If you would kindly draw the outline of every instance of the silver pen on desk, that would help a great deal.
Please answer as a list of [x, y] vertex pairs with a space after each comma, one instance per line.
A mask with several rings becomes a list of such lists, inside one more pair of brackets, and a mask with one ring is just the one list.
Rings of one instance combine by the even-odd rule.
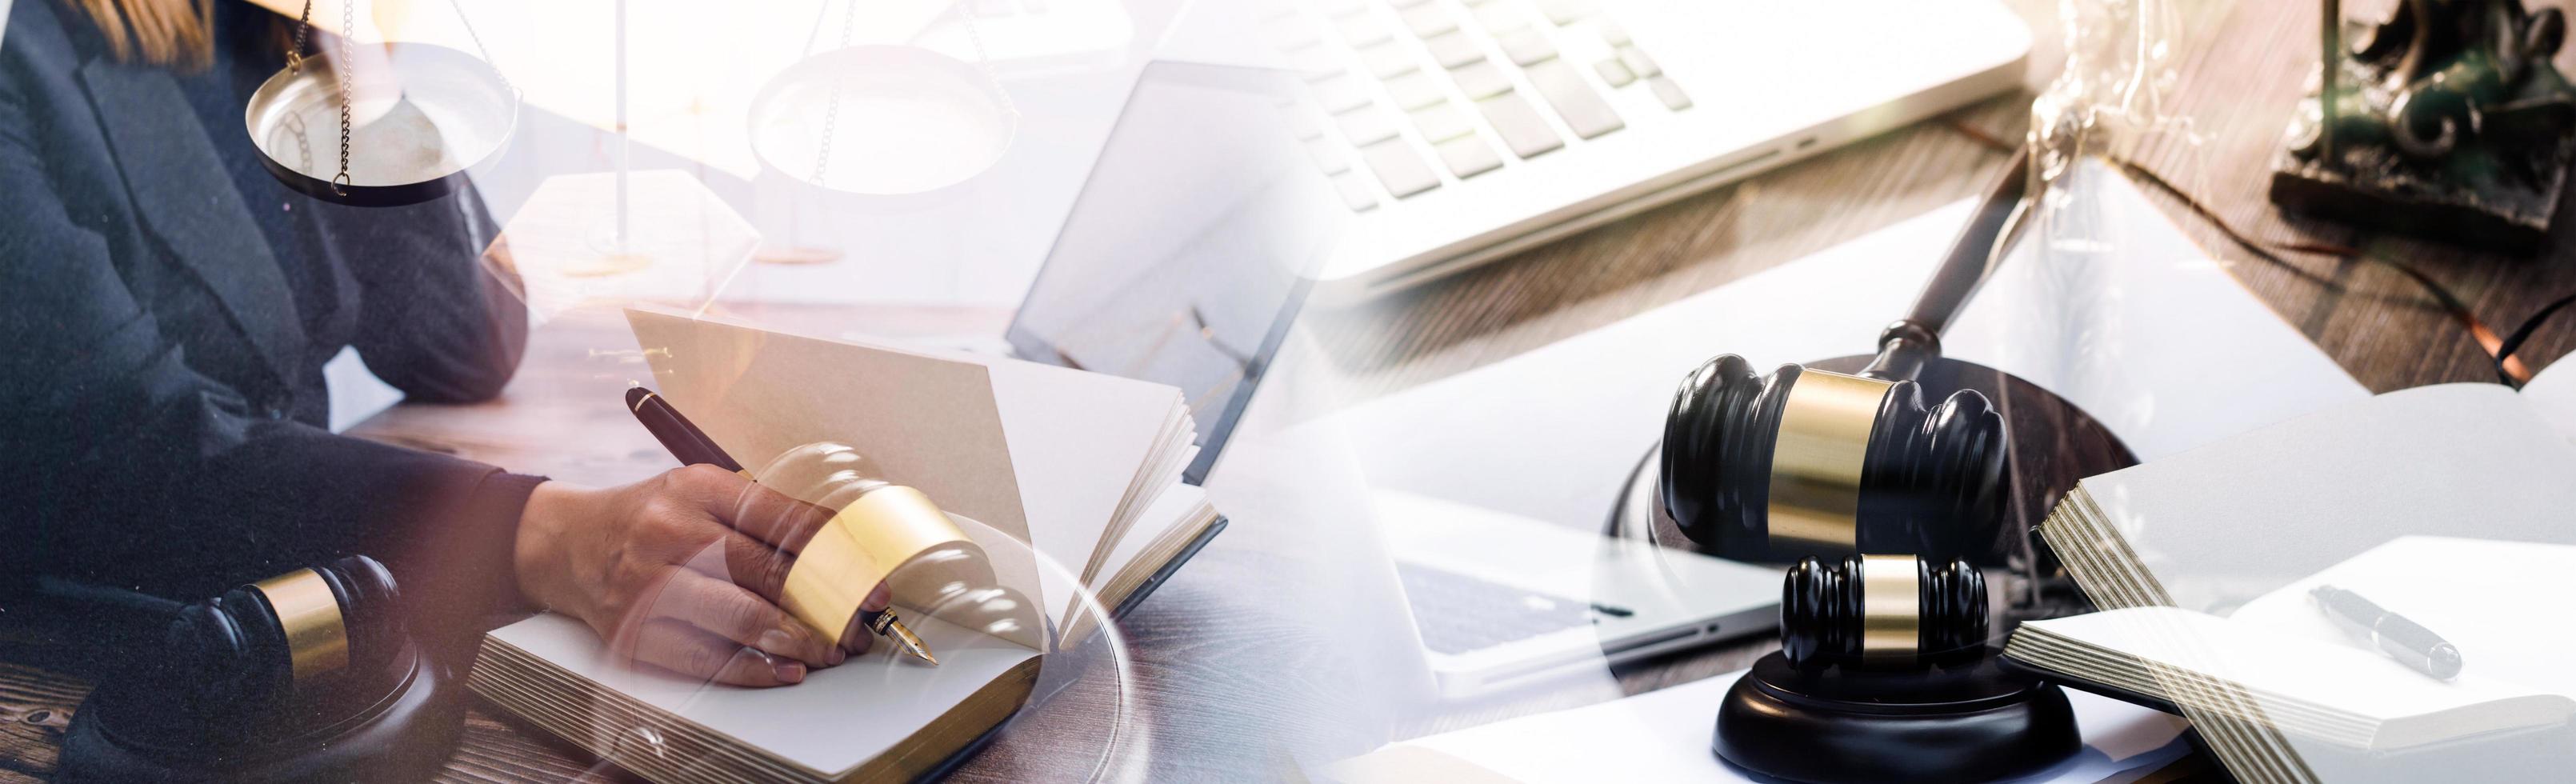
[[2462, 669], [2462, 656], [2456, 646], [2422, 625], [2386, 609], [2350, 590], [2330, 585], [2318, 585], [2309, 594], [2327, 616], [2352, 631], [2367, 634], [2379, 650], [2417, 670], [2437, 679], [2448, 680], [2456, 677]]

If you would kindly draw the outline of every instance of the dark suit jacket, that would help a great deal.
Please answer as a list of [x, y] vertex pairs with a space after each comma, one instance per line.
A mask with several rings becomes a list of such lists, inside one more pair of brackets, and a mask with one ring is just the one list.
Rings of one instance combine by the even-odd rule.
[[240, 118], [242, 97], [283, 59], [264, 30], [266, 11], [223, 0], [216, 67], [197, 74], [117, 61], [88, 17], [58, 0], [18, 0], [0, 42], [0, 442], [0, 584], [41, 574], [190, 600], [348, 552], [387, 561], [408, 599], [473, 615], [515, 595], [509, 557], [518, 515], [536, 481], [473, 462], [330, 434], [321, 365], [345, 345], [355, 345], [373, 372], [415, 400], [458, 402], [494, 397], [512, 373], [525, 337], [525, 310], [474, 261], [491, 223], [472, 193], [405, 208], [367, 209], [325, 204], [295, 194], [261, 173]]

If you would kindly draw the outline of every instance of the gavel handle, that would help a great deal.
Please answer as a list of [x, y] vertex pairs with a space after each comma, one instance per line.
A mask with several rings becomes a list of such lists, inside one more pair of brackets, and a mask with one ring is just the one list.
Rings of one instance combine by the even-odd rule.
[[1976, 292], [2018, 233], [2030, 203], [2030, 150], [2025, 144], [1986, 191], [1986, 196], [1952, 244], [1945, 259], [1933, 274], [1908, 315], [1886, 328], [1880, 336], [1879, 353], [1861, 375], [1889, 381], [1914, 379], [1926, 362], [1940, 355], [1940, 337], [1950, 321]]

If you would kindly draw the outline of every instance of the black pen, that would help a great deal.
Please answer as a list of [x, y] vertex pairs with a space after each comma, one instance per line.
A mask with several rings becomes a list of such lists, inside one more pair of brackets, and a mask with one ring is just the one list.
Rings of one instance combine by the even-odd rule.
[[2449, 681], [2462, 670], [2462, 656], [2457, 648], [2437, 634], [2405, 617], [2389, 611], [2350, 590], [2328, 585], [2319, 585], [2311, 591], [2310, 596], [2327, 616], [2356, 633], [2366, 633], [2382, 652], [2434, 678]]
[[[628, 388], [625, 398], [630, 411], [657, 440], [684, 465], [707, 464], [751, 478], [750, 474], [701, 430], [683, 416], [666, 400], [651, 390], [639, 386]], [[933, 665], [939, 663], [923, 641], [903, 624], [891, 610], [873, 611], [862, 608], [857, 611], [856, 624], [893, 641], [901, 651]]]

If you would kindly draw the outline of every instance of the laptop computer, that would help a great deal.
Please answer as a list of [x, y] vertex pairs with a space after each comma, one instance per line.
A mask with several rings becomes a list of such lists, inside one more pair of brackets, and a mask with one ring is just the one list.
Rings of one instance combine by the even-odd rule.
[[1340, 203], [1358, 218], [1349, 239], [1319, 268], [1318, 302], [1347, 302], [1419, 284], [1970, 103], [2019, 85], [2032, 38], [2024, 22], [1994, 0], [1261, 0], [1251, 3], [1257, 37], [1309, 85], [1289, 120]]
[[[1200, 455], [1184, 479], [1202, 485], [1277, 354], [1320, 266], [1353, 222], [1276, 114], [1278, 104], [1305, 89], [1290, 71], [1159, 61], [1147, 66], [1005, 337], [1020, 358], [1170, 384], [1185, 390], [1200, 428]], [[1466, 696], [1730, 637], [1759, 633], [1775, 626], [1780, 574], [1775, 570], [1629, 543], [1425, 495], [1382, 489], [1369, 494], [1378, 520], [1373, 541], [1348, 542], [1351, 554], [1384, 560], [1392, 594], [1400, 591], [1425, 663], [1443, 695]], [[1437, 441], [1442, 433], [1420, 432], [1405, 437]]]

